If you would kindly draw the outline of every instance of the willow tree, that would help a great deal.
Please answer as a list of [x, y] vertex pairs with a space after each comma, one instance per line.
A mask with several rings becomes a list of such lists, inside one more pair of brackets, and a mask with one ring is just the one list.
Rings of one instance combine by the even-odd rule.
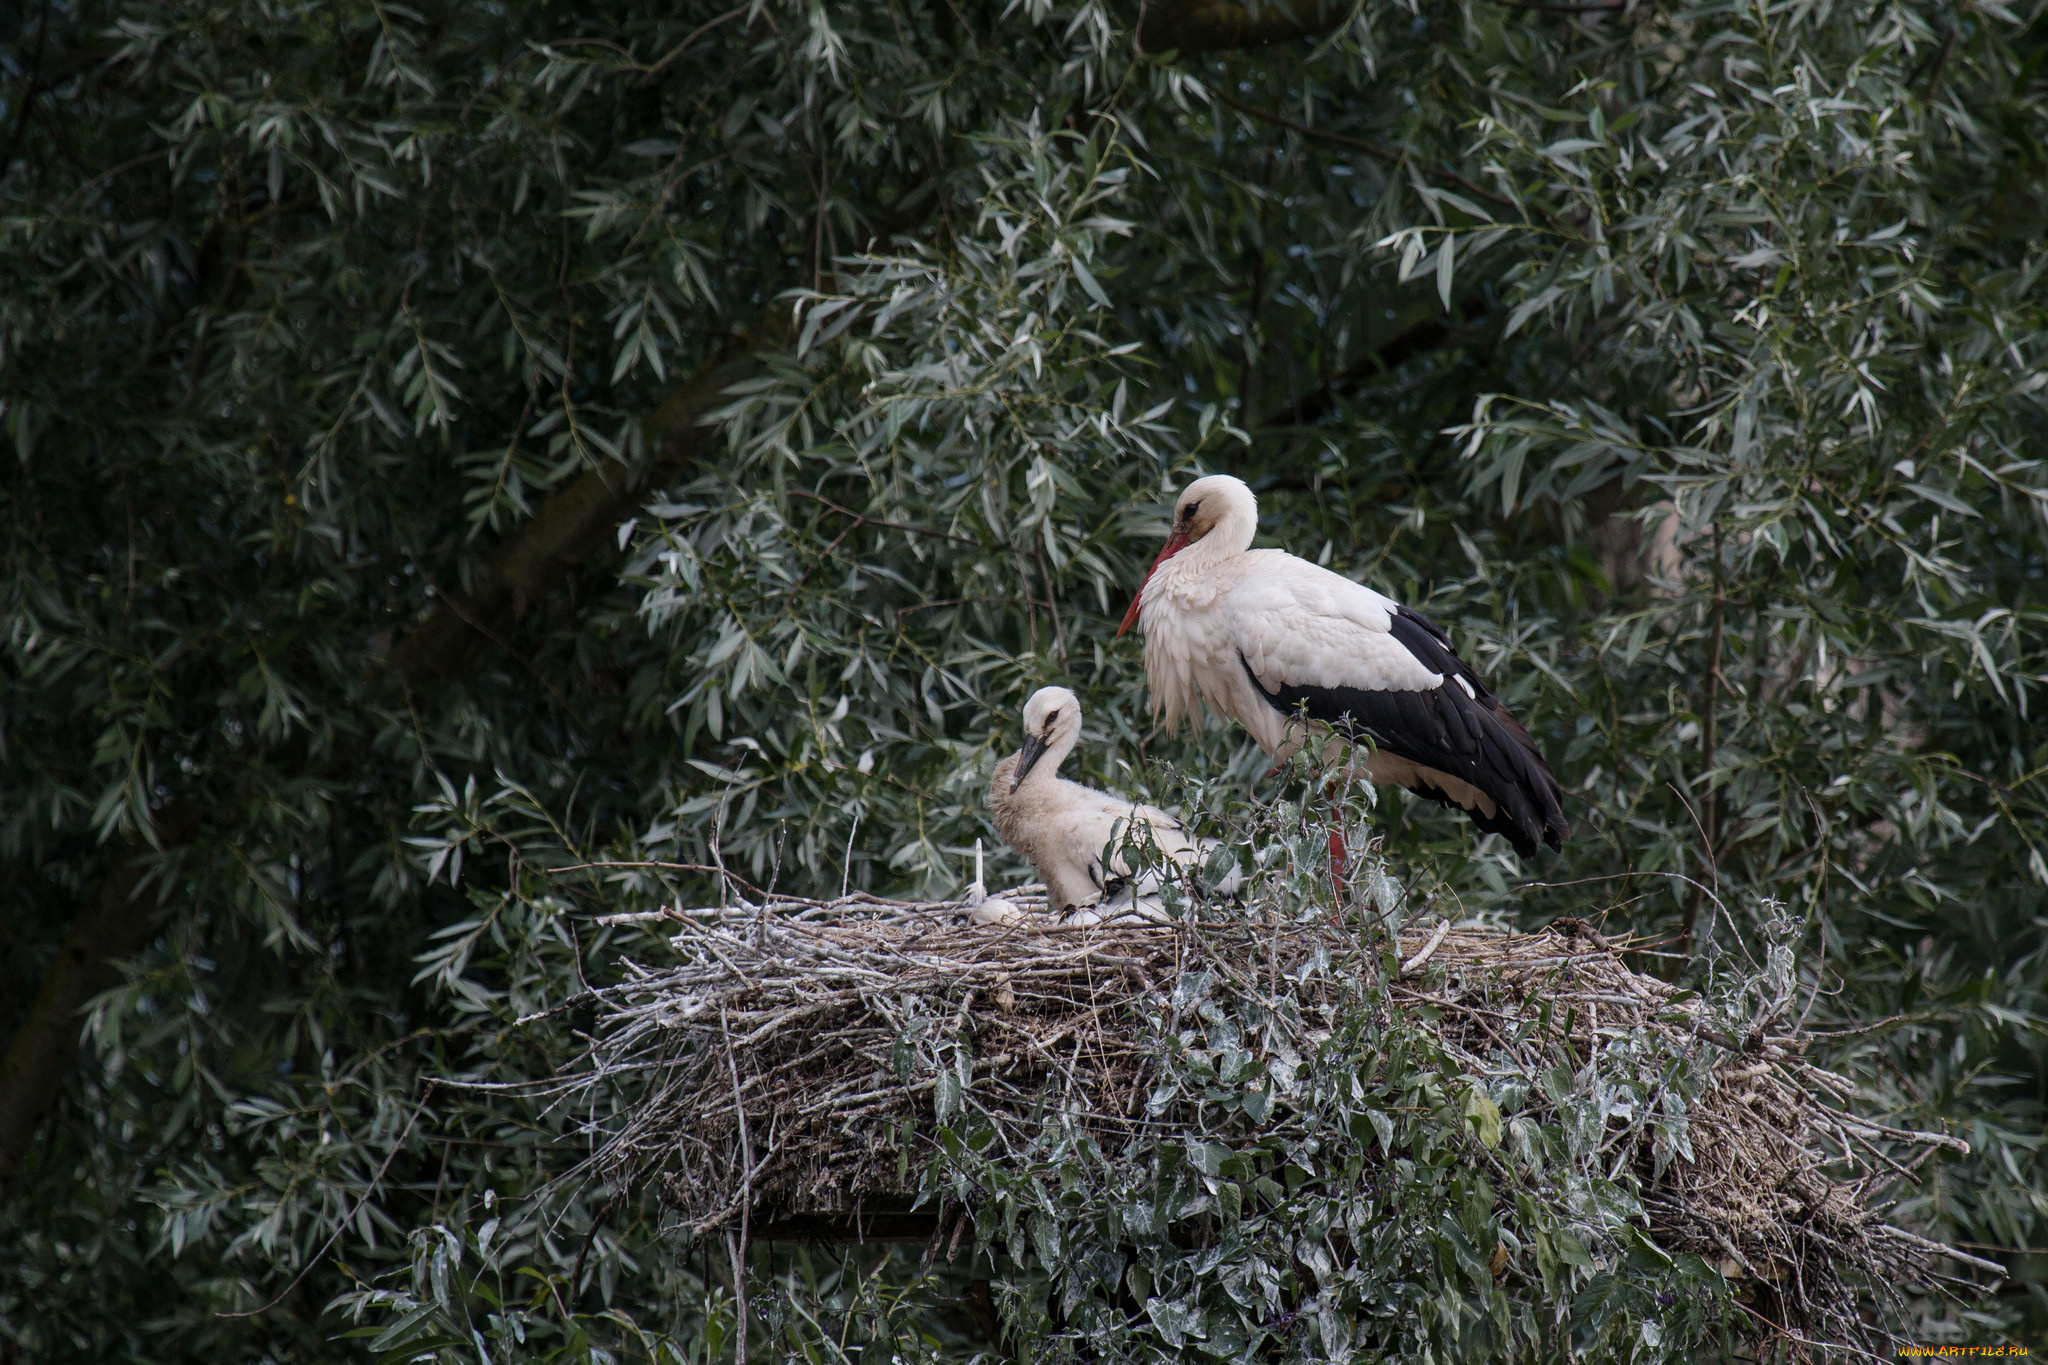
[[[1998, 1249], [2040, 1245], [2048, 1201], [2040, 1154], [2048, 753], [2038, 736], [2048, 525], [2041, 303], [2044, 109], [2039, 20], [1996, 4], [1270, 5], [854, 0], [828, 6], [93, 3], [0, 15], [0, 402], [7, 447], [0, 853], [14, 900], [4, 937], [0, 1337], [34, 1358], [355, 1353], [323, 1306], [400, 1265], [470, 1284], [450, 1227], [535, 1191], [573, 1165], [575, 1144], [518, 1106], [428, 1080], [543, 1071], [561, 1058], [508, 1025], [609, 970], [611, 941], [590, 922], [616, 884], [551, 870], [604, 857], [725, 868], [758, 884], [947, 891], [983, 827], [976, 788], [1027, 690], [1055, 677], [1080, 689], [1102, 734], [1088, 761], [1133, 787], [1159, 765], [1257, 780], [1238, 735], [1149, 732], [1135, 647], [1111, 634], [1172, 490], [1196, 469], [1237, 471], [1263, 492], [1268, 538], [1403, 596], [1443, 622], [1534, 730], [1574, 797], [1575, 840], [1535, 866], [1398, 797], [1374, 816], [1395, 867], [1466, 912], [1526, 923], [1598, 911], [1701, 962], [1787, 915], [1808, 937], [1814, 1017], [1886, 1022], [1838, 1045], [1876, 1104], [1968, 1135], [1975, 1154], [1918, 1171], [1911, 1208], [1933, 1232]], [[575, 1355], [635, 1340], [628, 1317], [694, 1273], [660, 1240], [659, 1215], [590, 1192], [515, 1251]], [[2039, 1283], [2020, 1280], [1981, 1311], [2040, 1327]]]

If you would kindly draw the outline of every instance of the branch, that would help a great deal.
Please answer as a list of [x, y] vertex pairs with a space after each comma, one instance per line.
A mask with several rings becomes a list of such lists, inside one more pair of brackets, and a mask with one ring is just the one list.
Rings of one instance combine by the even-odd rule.
[[656, 455], [638, 470], [617, 466], [590, 470], [546, 500], [534, 517], [523, 523], [479, 564], [467, 589], [449, 592], [432, 612], [392, 648], [388, 665], [408, 687], [451, 677], [472, 666], [486, 643], [502, 642], [503, 631], [610, 538], [619, 524], [630, 516], [646, 486], [712, 451], [719, 431], [700, 419], [718, 406], [727, 386], [756, 368], [755, 352], [779, 339], [786, 328], [787, 312], [778, 305], [766, 318], [722, 348], [697, 373], [671, 393], [645, 422]]
[[[1433, 316], [1409, 326], [1323, 381], [1318, 387], [1259, 417], [1258, 428], [1310, 425], [1335, 408], [1339, 393], [1375, 376], [1391, 370], [1417, 356], [1442, 347], [1456, 338], [1456, 321]], [[1454, 311], [1467, 323], [1484, 315], [1485, 299], [1475, 295], [1458, 300]]]
[[1134, 38], [1140, 53], [1158, 54], [1173, 51], [1187, 55], [1254, 47], [1326, 33], [1351, 16], [1354, 6], [1325, 0], [1276, 0], [1250, 7], [1221, 0], [1150, 0], [1142, 11]]
[[651, 65], [641, 63], [631, 52], [607, 40], [595, 39], [557, 39], [546, 45], [552, 48], [585, 46], [602, 48], [618, 54], [625, 59], [617, 69], [648, 77], [658, 74], [690, 49], [698, 38], [747, 12], [751, 5], [743, 4], [699, 25], [665, 55]]
[[426, 1092], [376, 1172], [357, 1200], [353, 1209], [339, 1221], [325, 1243], [304, 1265], [291, 1282], [261, 1307], [245, 1311], [216, 1311], [215, 1316], [226, 1319], [250, 1318], [263, 1315], [283, 1302], [318, 1266], [342, 1235], [354, 1225], [356, 1219], [380, 1186], [397, 1156], [405, 1147], [432, 1092], [435, 1082], [430, 1079], [426, 1084]]
[[798, 489], [790, 489], [787, 496], [804, 498], [820, 504], [832, 512], [851, 519], [859, 524], [923, 535], [979, 547], [980, 541], [931, 527], [871, 518], [851, 510], [816, 493]]
[[[1716, 757], [1716, 724], [1724, 635], [1725, 603], [1717, 591], [1702, 705], [1702, 737], [1699, 781], [1702, 788], [1703, 819], [1700, 828], [1703, 854], [1718, 884], [1716, 849], [1718, 839], [1718, 797], [1712, 778]], [[1690, 951], [1704, 888], [1696, 883], [1685, 901], [1679, 944], [1681, 952]]]
[[[394, 646], [387, 661], [394, 675], [408, 687], [459, 674], [485, 655], [484, 644], [503, 641], [503, 629], [606, 542], [656, 476], [665, 476], [714, 449], [718, 429], [702, 424], [733, 381], [757, 367], [756, 353], [787, 344], [791, 314], [778, 303], [749, 330], [731, 341], [657, 407], [644, 424], [656, 454], [638, 471], [617, 468], [589, 471], [555, 495], [482, 561], [467, 592], [452, 593]], [[139, 952], [150, 940], [158, 899], [140, 895], [153, 863], [151, 845], [132, 839], [90, 901], [81, 908], [31, 1007], [0, 1062], [0, 1176], [19, 1165], [72, 1065], [79, 1035], [78, 1011], [95, 995], [120, 983], [116, 962]], [[157, 848], [189, 842], [198, 831], [197, 802], [177, 802], [157, 814]], [[877, 238], [909, 230], [926, 217], [940, 198], [935, 191], [877, 224]]]
[[157, 813], [154, 845], [139, 836], [128, 839], [114, 867], [76, 919], [45, 973], [37, 998], [14, 1033], [0, 1067], [0, 1176], [13, 1172], [26, 1157], [40, 1123], [54, 1105], [77, 1050], [81, 1028], [80, 1012], [93, 997], [120, 984], [119, 962], [140, 952], [150, 941], [162, 896], [150, 893], [145, 881], [160, 863], [159, 849], [188, 842], [197, 832], [199, 803], [187, 798]]
[[[668, 397], [646, 421], [657, 454], [636, 472], [620, 466], [587, 472], [553, 497], [482, 561], [467, 592], [452, 592], [391, 650], [389, 666], [407, 687], [454, 675], [473, 665], [509, 624], [604, 542], [632, 512], [645, 485], [710, 451], [718, 433], [700, 419], [719, 405], [724, 389], [753, 363], [753, 351], [782, 340], [789, 314], [778, 306], [750, 331], [735, 339]], [[150, 844], [133, 838], [74, 920], [0, 1066], [0, 1176], [19, 1166], [75, 1061], [81, 1009], [93, 996], [120, 983], [117, 961], [137, 954], [150, 940], [160, 896], [141, 894], [155, 862]], [[158, 848], [188, 842], [197, 831], [197, 805], [179, 802], [157, 816]]]
[[[728, 386], [760, 369], [758, 353], [786, 346], [791, 338], [791, 312], [778, 301], [753, 326], [715, 353], [696, 374], [672, 391], [645, 421], [655, 456], [637, 470], [614, 466], [589, 471], [551, 497], [478, 565], [466, 590], [449, 593], [433, 611], [393, 646], [387, 663], [407, 687], [456, 676], [475, 665], [487, 643], [503, 643], [504, 629], [522, 617], [535, 600], [559, 585], [577, 565], [604, 546], [619, 524], [633, 515], [644, 489], [713, 451], [720, 431], [701, 420], [720, 405]], [[942, 198], [936, 187], [875, 224], [871, 239], [884, 239], [922, 224]]]
[[1455, 183], [1472, 195], [1502, 207], [1541, 218], [1547, 224], [1550, 220], [1541, 211], [1489, 190], [1457, 172], [1441, 167], [1420, 166], [1407, 155], [1365, 140], [1307, 125], [1275, 112], [1241, 102], [1212, 85], [1204, 85], [1206, 93], [1226, 105], [1250, 117], [1294, 131], [1304, 136], [1361, 152], [1390, 165], [1415, 164], [1426, 174]]

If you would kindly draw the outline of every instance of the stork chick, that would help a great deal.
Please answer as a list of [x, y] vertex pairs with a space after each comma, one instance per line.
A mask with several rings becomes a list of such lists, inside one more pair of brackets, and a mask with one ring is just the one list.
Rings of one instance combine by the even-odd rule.
[[[1155, 873], [1132, 883], [1132, 871], [1121, 850], [1131, 835], [1142, 846], [1147, 835], [1160, 852], [1180, 869], [1198, 869], [1216, 845], [1214, 840], [1196, 840], [1179, 818], [1164, 810], [1104, 793], [1058, 777], [1058, 768], [1079, 740], [1082, 708], [1072, 690], [1050, 686], [1032, 694], [1023, 712], [1025, 736], [1022, 748], [996, 765], [987, 802], [998, 830], [1012, 847], [1033, 863], [1047, 887], [1049, 909], [1079, 923], [1098, 923], [1108, 911], [1161, 920], [1165, 916], [1148, 897], [1158, 889]], [[1215, 890], [1234, 894], [1239, 876], [1234, 868]], [[1112, 903], [1099, 905], [1108, 894]]]
[[[1540, 842], [1557, 848], [1570, 831], [1562, 812], [1560, 787], [1525, 728], [1453, 651], [1449, 637], [1436, 623], [1357, 582], [1280, 550], [1250, 548], [1257, 528], [1257, 498], [1243, 481], [1214, 474], [1191, 483], [1177, 500], [1171, 531], [1118, 632], [1141, 620], [1152, 707], [1170, 728], [1204, 702], [1211, 711], [1242, 724], [1268, 754], [1283, 762], [1307, 740], [1322, 739], [1326, 761], [1347, 742], [1372, 741], [1362, 766], [1369, 777], [1463, 811], [1481, 830], [1503, 834], [1523, 858], [1533, 857]], [[1333, 872], [1341, 879], [1342, 845], [1332, 833]]]

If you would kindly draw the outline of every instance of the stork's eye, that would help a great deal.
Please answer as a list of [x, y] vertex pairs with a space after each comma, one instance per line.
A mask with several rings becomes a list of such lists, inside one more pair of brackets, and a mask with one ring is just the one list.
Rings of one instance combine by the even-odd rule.
[[1183, 512], [1181, 520], [1185, 523], [1191, 525], [1201, 505], [1201, 500], [1197, 500], [1187, 505]]
[[1057, 721], [1061, 712], [1056, 710], [1047, 714], [1046, 722], [1048, 726]]

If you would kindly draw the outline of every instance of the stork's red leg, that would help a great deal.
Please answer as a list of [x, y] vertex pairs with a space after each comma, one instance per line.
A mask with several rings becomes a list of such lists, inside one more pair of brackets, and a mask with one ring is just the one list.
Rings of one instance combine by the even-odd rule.
[[1333, 778], [1325, 784], [1325, 797], [1331, 801], [1332, 824], [1328, 840], [1329, 865], [1336, 906], [1340, 909], [1346, 897], [1347, 887], [1348, 856], [1344, 832], [1344, 808], [1337, 780]]

